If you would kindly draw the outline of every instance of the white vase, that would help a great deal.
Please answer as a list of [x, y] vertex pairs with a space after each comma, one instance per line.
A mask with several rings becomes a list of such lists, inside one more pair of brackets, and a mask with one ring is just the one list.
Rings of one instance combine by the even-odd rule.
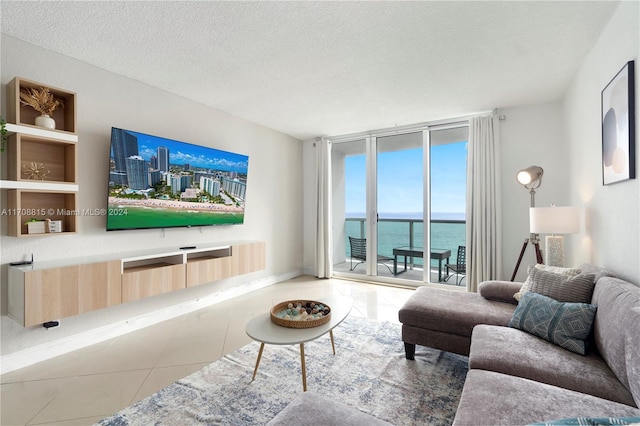
[[36, 126], [52, 129], [55, 129], [55, 120], [48, 115], [44, 114], [35, 118], [35, 122]]

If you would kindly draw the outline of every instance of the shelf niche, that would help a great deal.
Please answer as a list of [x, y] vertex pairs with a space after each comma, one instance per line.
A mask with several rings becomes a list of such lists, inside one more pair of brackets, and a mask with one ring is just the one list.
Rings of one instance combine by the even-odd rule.
[[76, 94], [65, 90], [18, 77], [15, 77], [7, 86], [7, 98], [8, 112], [7, 121], [16, 124], [36, 127], [35, 120], [40, 114], [31, 107], [20, 102], [20, 91], [27, 89], [35, 89], [48, 88], [53, 95], [63, 106], [56, 108], [51, 117], [55, 120], [56, 126], [55, 130], [70, 133], [76, 133]]
[[[78, 216], [75, 207], [77, 204], [77, 192], [43, 191], [17, 189], [8, 191], [8, 206], [9, 210], [8, 221], [8, 232], [10, 236], [21, 237], [43, 236], [76, 233], [77, 229]], [[43, 220], [47, 219], [62, 221], [62, 233], [29, 234], [26, 222], [31, 219]]]
[[[66, 142], [42, 137], [19, 134], [10, 136], [10, 143], [13, 149], [9, 150], [8, 167], [8, 179], [18, 181], [28, 181], [64, 183], [77, 184], [77, 144], [73, 142]], [[42, 180], [29, 179], [29, 172], [33, 163], [43, 165], [47, 173]]]

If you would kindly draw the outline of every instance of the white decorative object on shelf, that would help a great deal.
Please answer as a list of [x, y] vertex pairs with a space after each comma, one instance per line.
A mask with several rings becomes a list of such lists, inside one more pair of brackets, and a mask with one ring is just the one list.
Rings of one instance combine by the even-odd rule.
[[48, 219], [46, 220], [47, 226], [47, 232], [52, 233], [58, 233], [63, 232], [62, 225], [62, 221], [60, 220], [52, 220]]
[[41, 115], [35, 118], [35, 124], [38, 126], [53, 129], [55, 129], [55, 121], [49, 116], [59, 107], [64, 109], [64, 103], [57, 99], [49, 87], [42, 87], [38, 89], [37, 87], [26, 87], [21, 89], [20, 90], [20, 103], [30, 107], [41, 114]]
[[50, 129], [55, 129], [56, 124], [54, 119], [52, 118], [47, 114], [43, 114], [35, 118], [35, 122], [36, 126], [37, 126]]
[[31, 234], [44, 234], [46, 231], [45, 225], [45, 221], [33, 221], [27, 223], [28, 233]]

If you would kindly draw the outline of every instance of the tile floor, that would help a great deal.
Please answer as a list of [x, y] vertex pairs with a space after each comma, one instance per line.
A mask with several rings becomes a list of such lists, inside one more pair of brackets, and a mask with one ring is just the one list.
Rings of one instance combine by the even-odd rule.
[[354, 305], [350, 315], [397, 322], [397, 312], [411, 294], [413, 290], [338, 279], [319, 280], [309, 276], [301, 276], [171, 320], [0, 376], [0, 424], [4, 426], [13, 425], [90, 425], [182, 378], [250, 342], [244, 330], [246, 323], [255, 315], [268, 311], [273, 304], [282, 300], [300, 298], [319, 298], [330, 295], [346, 295], [354, 298]]

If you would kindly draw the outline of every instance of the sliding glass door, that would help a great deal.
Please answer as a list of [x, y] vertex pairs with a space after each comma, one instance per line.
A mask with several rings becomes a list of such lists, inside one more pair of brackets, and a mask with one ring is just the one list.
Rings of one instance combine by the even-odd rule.
[[333, 237], [334, 271], [338, 272], [363, 274], [367, 274], [366, 253], [359, 244], [361, 239], [366, 245], [367, 229], [366, 210], [367, 212], [366, 189], [367, 185], [366, 142], [365, 138], [332, 144], [332, 193], [334, 194], [332, 202], [333, 214]]
[[[431, 282], [441, 282], [453, 285], [462, 285], [462, 274], [454, 271], [458, 268], [458, 250], [464, 250], [466, 243], [466, 175], [468, 126], [457, 126], [453, 125], [430, 129], [430, 152], [429, 161], [430, 179], [429, 192], [430, 202], [429, 229], [430, 241], [429, 248], [430, 256]], [[448, 273], [445, 264], [455, 265], [456, 269], [451, 269]]]
[[455, 262], [458, 246], [465, 245], [466, 144], [468, 129], [465, 122], [451, 126], [426, 127], [406, 132], [374, 135], [346, 140], [332, 141], [333, 219], [334, 275], [339, 276], [362, 276], [388, 282], [449, 282], [446, 265]]
[[378, 268], [379, 275], [389, 272], [394, 277], [423, 281], [424, 216], [424, 164], [423, 131], [410, 133], [377, 137], [376, 145], [377, 252], [380, 260], [393, 259], [385, 262], [381, 261], [377, 265], [393, 265], [387, 270]]

